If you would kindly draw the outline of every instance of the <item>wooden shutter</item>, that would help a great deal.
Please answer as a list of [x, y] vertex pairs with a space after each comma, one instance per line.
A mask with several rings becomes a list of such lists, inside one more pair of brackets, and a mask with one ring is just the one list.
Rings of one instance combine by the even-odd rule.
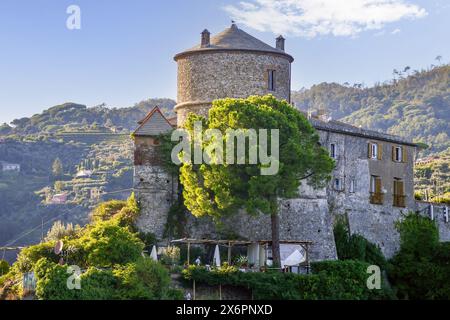
[[380, 194], [381, 194], [382, 182], [380, 177], [376, 177], [375, 180], [375, 193]]
[[377, 154], [378, 152], [377, 156], [378, 160], [382, 160], [382, 147], [383, 147], [381, 143], [377, 143]]
[[396, 161], [395, 154], [396, 156], [396, 151], [395, 146], [392, 146], [392, 161]]
[[372, 158], [372, 143], [369, 142], [368, 145], [368, 157], [369, 159]]
[[402, 146], [401, 148], [402, 150], [402, 162], [406, 163], [407, 161], [407, 150], [406, 148]]
[[404, 182], [402, 181], [397, 181], [397, 184], [398, 188], [397, 186], [398, 195], [403, 196], [404, 196]]

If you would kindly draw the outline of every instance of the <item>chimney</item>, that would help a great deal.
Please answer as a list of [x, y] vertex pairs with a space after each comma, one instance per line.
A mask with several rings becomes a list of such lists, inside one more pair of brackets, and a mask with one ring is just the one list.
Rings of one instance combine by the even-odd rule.
[[281, 50], [284, 51], [285, 49], [285, 40], [280, 34], [280, 36], [276, 38], [276, 48]]
[[201, 46], [202, 48], [207, 47], [209, 47], [210, 43], [210, 33], [206, 28], [201, 34]]

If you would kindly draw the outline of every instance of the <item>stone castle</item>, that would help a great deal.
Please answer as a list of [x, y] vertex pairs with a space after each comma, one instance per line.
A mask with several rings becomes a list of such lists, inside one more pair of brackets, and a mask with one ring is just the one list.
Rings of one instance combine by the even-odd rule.
[[[360, 234], [379, 246], [387, 257], [391, 257], [399, 247], [399, 236], [393, 224], [407, 211], [419, 211], [437, 220], [442, 241], [450, 241], [450, 224], [448, 220], [448, 209], [414, 201], [413, 168], [417, 145], [403, 138], [355, 127], [329, 118], [322, 112], [306, 115], [318, 132], [322, 146], [328, 149], [336, 164], [332, 179], [328, 187], [321, 190], [314, 190], [305, 184], [300, 187], [298, 198], [280, 201], [280, 239], [312, 241], [310, 256], [312, 260], [337, 259], [333, 230], [333, 224], [337, 216], [343, 216], [347, 222], [350, 232]], [[285, 52], [285, 39], [281, 36], [277, 38], [275, 47], [270, 46], [233, 25], [212, 38], [207, 30], [202, 31], [200, 44], [175, 56], [178, 67], [178, 93], [175, 118], [167, 119], [156, 106], [141, 122], [135, 132], [135, 164], [134, 187], [142, 212], [137, 225], [142, 231], [154, 233], [159, 239], [163, 238], [169, 210], [179, 196], [178, 178], [164, 171], [158, 156], [158, 135], [182, 126], [189, 112], [194, 112], [206, 116], [213, 100], [223, 98], [245, 98], [251, 95], [262, 95], [271, 94], [290, 103], [292, 56]], [[217, 230], [209, 218], [197, 219], [189, 215], [185, 228], [188, 236], [192, 238], [220, 238], [220, 232], [228, 232], [248, 240], [266, 240], [271, 238], [270, 217], [263, 215], [256, 219], [245, 214], [229, 217], [223, 224], [228, 230]]]

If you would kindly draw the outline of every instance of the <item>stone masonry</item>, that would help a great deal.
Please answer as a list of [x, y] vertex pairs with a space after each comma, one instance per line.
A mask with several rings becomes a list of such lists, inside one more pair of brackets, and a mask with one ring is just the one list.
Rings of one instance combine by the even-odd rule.
[[[316, 190], [302, 183], [297, 198], [280, 201], [280, 240], [291, 240], [312, 241], [310, 256], [312, 261], [337, 259], [332, 226], [337, 216], [344, 216], [352, 234], [360, 234], [379, 246], [387, 257], [392, 257], [399, 248], [399, 237], [394, 225], [407, 211], [419, 211], [423, 214], [430, 215], [430, 204], [415, 202], [413, 172], [416, 144], [399, 137], [355, 127], [328, 118], [323, 113], [314, 116], [308, 115], [309, 120], [319, 133], [321, 146], [329, 150], [336, 163], [330, 183], [326, 189]], [[212, 38], [207, 30], [202, 33], [201, 44], [174, 56], [178, 66], [178, 99], [176, 107], [178, 126], [182, 126], [189, 112], [197, 113], [206, 116], [213, 100], [223, 98], [245, 98], [251, 95], [263, 95], [271, 93], [278, 98], [290, 101], [292, 56], [284, 52], [284, 38], [278, 36], [275, 47], [271, 47], [233, 25]], [[135, 133], [135, 167], [134, 186], [142, 213], [137, 224], [141, 231], [153, 233], [162, 239], [169, 209], [177, 197], [177, 177], [173, 177], [165, 172], [158, 158], [158, 134], [173, 130], [173, 123], [165, 118], [158, 109], [153, 111], [142, 121]], [[215, 225], [210, 218], [195, 218], [191, 215], [187, 216], [186, 231], [190, 238], [218, 238], [230, 236], [251, 240], [268, 240], [271, 236], [269, 216], [250, 217], [242, 211], [235, 215], [225, 218], [219, 226]], [[450, 242], [450, 224], [444, 216], [445, 207], [436, 205], [434, 218], [438, 224], [441, 240]]]

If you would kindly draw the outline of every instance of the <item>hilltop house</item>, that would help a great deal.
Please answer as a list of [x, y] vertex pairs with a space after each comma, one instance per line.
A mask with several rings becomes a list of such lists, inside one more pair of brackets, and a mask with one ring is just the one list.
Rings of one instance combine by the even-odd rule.
[[3, 172], [20, 172], [21, 168], [20, 164], [13, 163], [9, 163], [4, 161], [0, 161], [0, 167], [1, 167]]
[[83, 169], [79, 171], [78, 171], [76, 175], [76, 178], [79, 179], [90, 178], [92, 176], [93, 172], [92, 170], [87, 170]]
[[68, 194], [66, 193], [59, 193], [61, 194], [57, 194], [53, 195], [53, 196], [50, 202], [52, 203], [50, 204], [65, 204], [67, 202]]
[[[300, 187], [298, 198], [282, 200], [280, 204], [280, 239], [312, 241], [311, 260], [337, 259], [337, 255], [334, 240], [333, 225], [337, 216], [345, 217], [351, 233], [358, 233], [379, 246], [386, 256], [391, 257], [399, 247], [399, 236], [394, 224], [405, 212], [418, 209], [414, 196], [413, 166], [417, 145], [404, 138], [352, 126], [332, 119], [322, 113], [306, 115], [318, 132], [322, 146], [328, 149], [336, 164], [332, 180], [327, 188], [315, 190], [304, 184]], [[175, 56], [178, 67], [178, 100], [175, 108], [178, 128], [182, 126], [188, 113], [192, 112], [207, 116], [213, 100], [223, 98], [245, 98], [251, 95], [262, 95], [271, 94], [290, 103], [291, 81], [291, 68], [294, 58], [285, 51], [285, 38], [277, 37], [275, 48], [262, 42], [233, 25], [214, 37], [206, 30], [202, 32], [200, 44]], [[158, 238], [162, 238], [170, 207], [178, 197], [178, 177], [170, 175], [163, 169], [158, 154], [158, 135], [174, 129], [174, 122], [166, 118], [156, 107], [141, 121], [135, 132], [134, 185], [136, 195], [141, 207], [141, 215], [137, 226], [143, 231], [154, 233]], [[270, 218], [264, 215], [255, 218], [242, 214], [225, 219], [223, 224], [227, 231], [244, 239], [257, 241], [271, 239]], [[189, 236], [199, 239], [219, 237], [214, 225], [209, 218], [197, 219], [189, 215], [185, 228]], [[441, 237], [450, 237], [450, 225], [439, 218]]]

